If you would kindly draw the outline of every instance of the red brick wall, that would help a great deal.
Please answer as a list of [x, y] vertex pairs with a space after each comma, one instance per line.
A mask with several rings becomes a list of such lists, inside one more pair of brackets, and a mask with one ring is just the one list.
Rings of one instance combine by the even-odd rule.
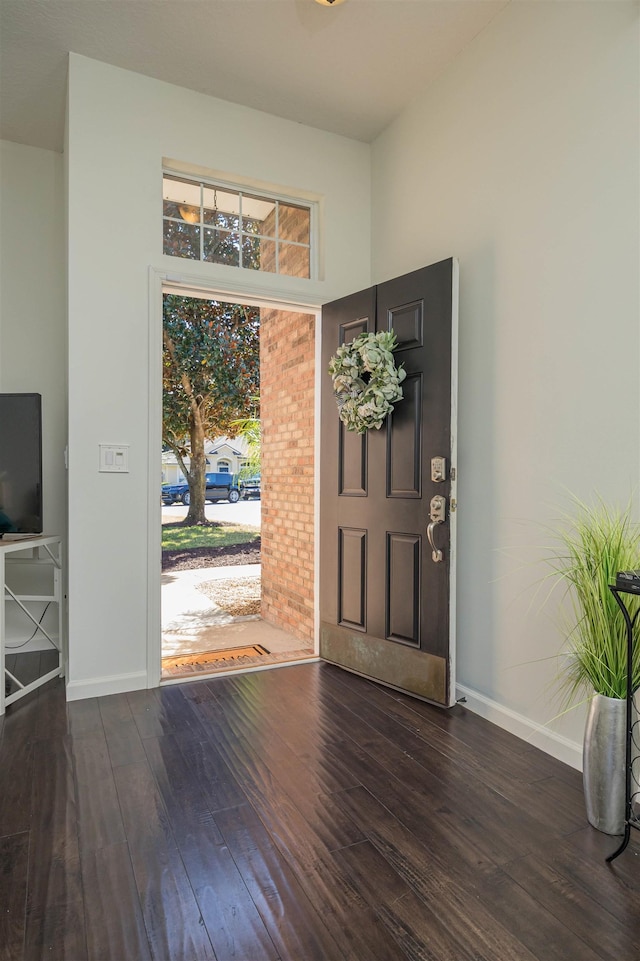
[[[310, 252], [308, 247], [298, 247], [288, 241], [304, 244], [309, 244], [310, 232], [310, 215], [308, 209], [300, 208], [292, 205], [280, 204], [279, 213], [279, 237], [281, 242], [279, 252], [279, 274], [308, 278], [310, 274]], [[264, 271], [276, 272], [275, 240], [263, 240], [260, 244], [260, 269]], [[261, 230], [269, 237], [275, 236], [275, 212], [265, 218]]]
[[309, 315], [277, 310], [261, 310], [261, 341], [262, 513], [262, 618], [312, 644], [314, 636], [314, 356], [315, 318]]

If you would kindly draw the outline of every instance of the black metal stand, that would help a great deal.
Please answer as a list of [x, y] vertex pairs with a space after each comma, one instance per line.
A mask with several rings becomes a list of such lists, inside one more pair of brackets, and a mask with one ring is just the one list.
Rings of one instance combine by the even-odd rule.
[[622, 588], [609, 585], [611, 591], [622, 612], [625, 621], [627, 632], [627, 681], [626, 714], [625, 817], [625, 828], [622, 842], [616, 850], [605, 859], [610, 863], [624, 851], [630, 840], [631, 826], [640, 829], [640, 820], [633, 812], [633, 799], [636, 794], [640, 794], [640, 785], [634, 776], [632, 751], [634, 730], [633, 713], [633, 684], [632, 669], [633, 647], [633, 628], [640, 612], [640, 608], [631, 619], [625, 604], [619, 595], [623, 593], [640, 596], [640, 588], [630, 586]]

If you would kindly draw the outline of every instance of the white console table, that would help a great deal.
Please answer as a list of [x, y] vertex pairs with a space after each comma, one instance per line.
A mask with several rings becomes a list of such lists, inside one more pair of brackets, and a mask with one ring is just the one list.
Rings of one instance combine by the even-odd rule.
[[[0, 715], [4, 713], [6, 707], [54, 677], [64, 675], [63, 627], [62, 546], [60, 536], [35, 536], [21, 539], [0, 540], [0, 582], [3, 588], [3, 601], [0, 607]], [[19, 660], [27, 667], [24, 673], [16, 666]]]

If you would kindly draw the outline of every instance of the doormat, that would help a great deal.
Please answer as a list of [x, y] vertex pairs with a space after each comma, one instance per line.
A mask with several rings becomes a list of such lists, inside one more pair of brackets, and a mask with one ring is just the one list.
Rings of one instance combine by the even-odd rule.
[[217, 651], [200, 652], [192, 655], [169, 656], [162, 659], [162, 675], [169, 675], [198, 673], [221, 668], [227, 666], [234, 666], [240, 663], [248, 664], [271, 652], [261, 645], [257, 644], [249, 646]]

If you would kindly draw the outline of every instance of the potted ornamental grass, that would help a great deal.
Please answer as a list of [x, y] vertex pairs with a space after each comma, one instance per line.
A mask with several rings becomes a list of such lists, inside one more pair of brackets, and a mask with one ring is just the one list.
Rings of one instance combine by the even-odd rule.
[[[608, 585], [615, 585], [617, 572], [640, 569], [640, 526], [631, 517], [631, 504], [622, 510], [609, 507], [599, 498], [592, 507], [574, 498], [575, 511], [571, 517], [565, 517], [551, 550], [550, 561], [555, 573], [565, 583], [571, 603], [560, 682], [570, 705], [588, 698], [588, 709], [583, 746], [583, 778], [588, 821], [606, 834], [620, 834], [624, 831], [625, 806], [627, 660], [628, 656], [627, 631], [624, 617]], [[639, 627], [635, 625], [631, 676], [634, 695], [640, 687], [640, 656]], [[632, 619], [640, 607], [640, 597], [626, 595], [625, 604]]]

